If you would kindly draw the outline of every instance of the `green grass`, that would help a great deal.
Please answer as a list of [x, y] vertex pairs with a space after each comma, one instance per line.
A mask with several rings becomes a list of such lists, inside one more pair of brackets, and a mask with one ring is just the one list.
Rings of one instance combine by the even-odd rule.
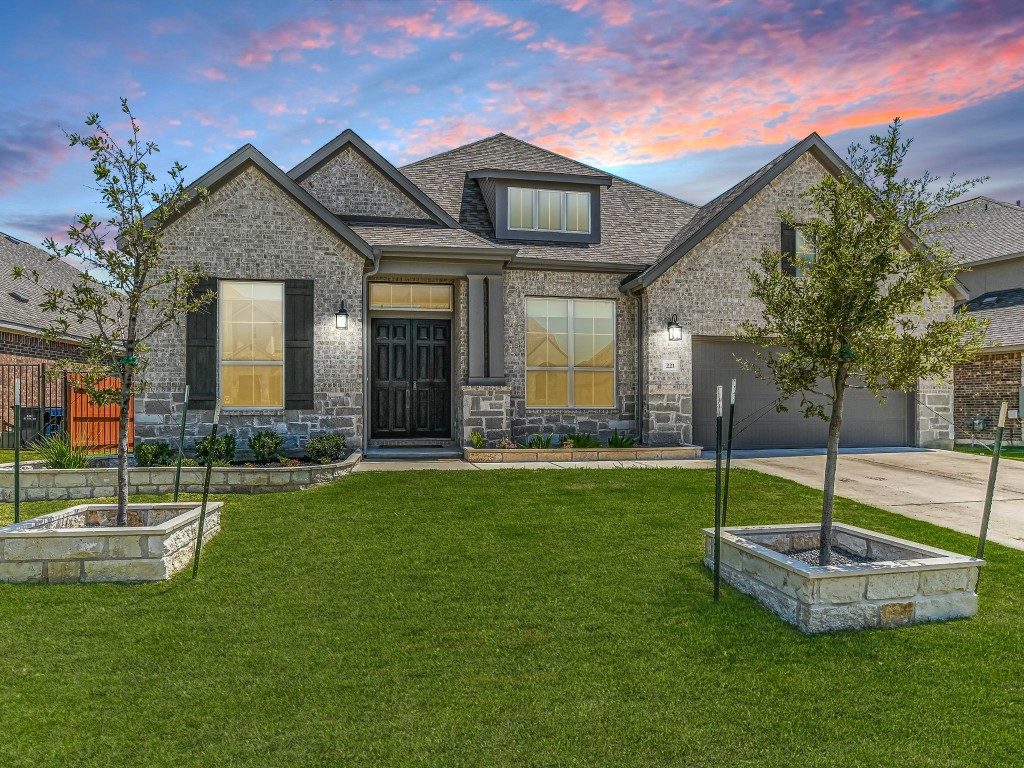
[[[714, 605], [699, 530], [712, 520], [713, 474], [702, 470], [530, 471], [363, 473], [315, 491], [227, 499], [222, 532], [205, 551], [201, 576], [152, 585], [0, 586], [0, 765], [6, 766], [800, 766], [922, 766], [1017, 765], [1024, 750], [1024, 553], [989, 544], [978, 618], [910, 628], [806, 637], [729, 587]], [[740, 524], [815, 520], [820, 493], [780, 479], [738, 470], [734, 477], [730, 522]], [[837, 519], [967, 554], [975, 548], [970, 537], [840, 499]], [[28, 515], [64, 506], [51, 502], [26, 505]]]
[[[0, 463], [13, 462], [14, 460], [14, 449], [0, 449]], [[20, 450], [20, 459], [23, 461], [35, 460], [42, 457], [37, 452], [30, 450]]]
[[[1024, 461], [1024, 446], [1002, 446], [1000, 453], [1000, 457], [1015, 460]], [[992, 452], [991, 448], [984, 448], [980, 446], [960, 445], [955, 445], [955, 451], [960, 452], [982, 455], [992, 457]]]

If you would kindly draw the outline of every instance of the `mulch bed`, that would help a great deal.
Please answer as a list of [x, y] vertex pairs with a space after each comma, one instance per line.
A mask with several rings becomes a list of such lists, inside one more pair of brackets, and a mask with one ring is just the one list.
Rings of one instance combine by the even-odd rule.
[[[829, 564], [838, 566], [862, 564], [874, 562], [872, 558], [861, 556], [841, 548], [833, 547]], [[817, 548], [782, 553], [786, 556], [800, 561], [812, 566], [819, 566], [819, 552]]]

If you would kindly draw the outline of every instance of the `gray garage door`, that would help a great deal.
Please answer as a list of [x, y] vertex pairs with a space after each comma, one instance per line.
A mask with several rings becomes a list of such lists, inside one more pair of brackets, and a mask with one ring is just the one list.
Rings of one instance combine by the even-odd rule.
[[[769, 406], [778, 398], [773, 385], [742, 369], [736, 360], [736, 356], [754, 360], [754, 346], [727, 340], [694, 338], [693, 343], [693, 411], [694, 443], [713, 450], [715, 442], [716, 386], [723, 385], [727, 405], [730, 379], [737, 378], [736, 429], [734, 433], [734, 449], [825, 447], [827, 442], [827, 423], [817, 418], [806, 418], [796, 408], [800, 401], [799, 395], [789, 401], [790, 411], [779, 413]], [[891, 392], [883, 406], [866, 390], [849, 390], [845, 400], [841, 443], [843, 447], [887, 447], [911, 445], [910, 418], [911, 397], [901, 392]]]

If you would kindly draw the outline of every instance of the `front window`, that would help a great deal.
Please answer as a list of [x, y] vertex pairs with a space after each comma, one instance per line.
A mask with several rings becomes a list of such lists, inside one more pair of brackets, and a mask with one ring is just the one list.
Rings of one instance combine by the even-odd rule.
[[229, 407], [271, 407], [280, 408], [284, 406], [284, 284], [279, 282], [254, 282], [222, 281], [220, 285], [220, 379], [223, 405]]
[[590, 193], [553, 190], [538, 190], [510, 187], [508, 191], [509, 209], [509, 230], [546, 231], [568, 233], [581, 233], [585, 234], [590, 232]]
[[526, 362], [526, 398], [528, 407], [545, 408], [611, 408], [615, 406], [615, 301], [529, 297], [527, 301]]
[[812, 263], [816, 256], [816, 249], [813, 243], [805, 234], [802, 229], [796, 229], [796, 250], [794, 262], [795, 276], [800, 277], [804, 275], [808, 265]]
[[369, 287], [369, 309], [375, 310], [430, 311], [452, 311], [452, 286], [447, 284], [426, 284], [370, 282]]

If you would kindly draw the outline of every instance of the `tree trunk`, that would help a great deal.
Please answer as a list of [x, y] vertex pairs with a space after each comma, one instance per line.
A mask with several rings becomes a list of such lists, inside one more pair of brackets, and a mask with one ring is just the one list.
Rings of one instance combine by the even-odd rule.
[[836, 476], [844, 400], [850, 363], [843, 361], [838, 365], [833, 383], [834, 394], [829, 424], [827, 451], [823, 490], [824, 492], [819, 551], [819, 565], [830, 565], [832, 544], [832, 530]]
[[129, 498], [128, 467], [128, 439], [129, 419], [132, 385], [132, 371], [130, 366], [125, 365], [121, 372], [121, 384], [118, 437], [117, 510], [116, 526], [127, 526], [127, 507]]

